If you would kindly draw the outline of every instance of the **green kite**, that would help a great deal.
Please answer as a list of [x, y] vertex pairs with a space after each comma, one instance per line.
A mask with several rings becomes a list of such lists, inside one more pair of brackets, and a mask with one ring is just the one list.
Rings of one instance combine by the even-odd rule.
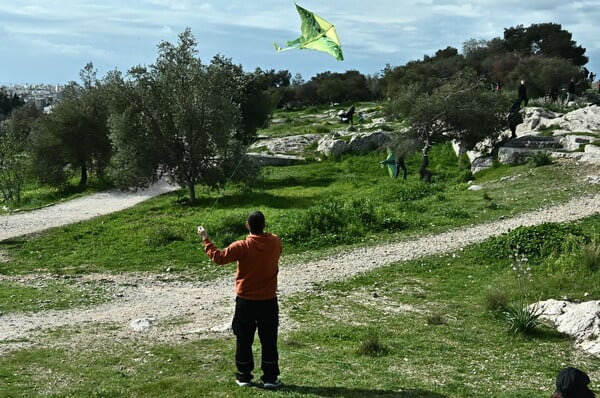
[[397, 178], [397, 177], [399, 173], [399, 168], [397, 163], [396, 162], [396, 157], [394, 153], [389, 149], [388, 150], [388, 155], [386, 159], [380, 162], [380, 166], [383, 168], [387, 167], [389, 175], [393, 178]]
[[282, 48], [275, 42], [275, 47], [276, 51], [283, 51], [295, 48], [304, 49], [311, 49], [328, 53], [339, 61], [343, 60], [341, 45], [334, 27], [335, 26], [314, 13], [307, 10], [301, 7], [296, 4], [297, 10], [301, 18], [301, 36], [294, 40], [285, 42], [286, 47]]
[[387, 167], [390, 177], [394, 178], [398, 178], [400, 170], [401, 168], [403, 172], [403, 180], [407, 180], [407, 169], [404, 160], [404, 155], [396, 156], [388, 147], [388, 155], [386, 159], [380, 162], [380, 166], [383, 168]]

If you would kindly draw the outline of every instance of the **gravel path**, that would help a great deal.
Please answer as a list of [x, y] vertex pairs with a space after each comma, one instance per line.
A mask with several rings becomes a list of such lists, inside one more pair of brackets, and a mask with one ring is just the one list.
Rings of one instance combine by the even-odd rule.
[[[209, 282], [194, 282], [179, 280], [171, 274], [126, 274], [117, 275], [95, 274], [76, 277], [75, 283], [101, 282], [113, 294], [113, 300], [107, 303], [87, 308], [0, 315], [0, 354], [24, 347], [48, 344], [60, 344], [55, 335], [50, 339], [44, 336], [46, 331], [61, 327], [73, 328], [80, 333], [68, 333], [64, 344], [82, 343], [102, 337], [118, 340], [147, 339], [170, 342], [198, 338], [226, 331], [229, 326], [233, 308], [233, 276]], [[280, 297], [313, 290], [315, 285], [348, 277], [399, 261], [404, 261], [436, 253], [448, 252], [505, 232], [520, 226], [540, 224], [546, 222], [567, 222], [600, 213], [600, 193], [593, 196], [576, 198], [567, 203], [488, 223], [395, 243], [360, 248], [308, 263], [296, 263], [284, 258], [280, 264], [279, 285]], [[96, 216], [105, 212], [119, 210], [173, 188], [163, 185], [135, 194], [112, 193], [94, 195], [32, 212], [0, 217], [0, 240], [15, 236]], [[26, 284], [42, 283], [53, 276], [0, 276], [0, 280]], [[284, 307], [282, 309], [282, 330], [292, 327]]]
[[0, 241], [19, 236], [41, 231], [49, 228], [63, 226], [71, 223], [90, 219], [102, 215], [125, 209], [150, 198], [177, 189], [177, 188], [162, 180], [148, 188], [139, 190], [135, 192], [127, 192], [116, 190], [93, 194], [32, 211], [26, 211], [13, 214], [0, 216]]

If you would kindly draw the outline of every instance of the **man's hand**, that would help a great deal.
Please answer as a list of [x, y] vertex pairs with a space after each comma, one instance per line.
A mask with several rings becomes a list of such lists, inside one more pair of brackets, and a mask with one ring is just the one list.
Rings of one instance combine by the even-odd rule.
[[205, 230], [203, 226], [198, 226], [197, 232], [198, 234], [202, 239], [203, 240], [208, 239], [208, 234], [206, 230]]

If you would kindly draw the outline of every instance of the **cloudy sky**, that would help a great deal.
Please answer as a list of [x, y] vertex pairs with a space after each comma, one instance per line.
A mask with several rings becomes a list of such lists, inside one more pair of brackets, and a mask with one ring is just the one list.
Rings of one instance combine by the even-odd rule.
[[600, 8], [597, 0], [572, 1], [536, 0], [482, 0], [475, 2], [452, 0], [327, 0], [297, 0], [298, 4], [320, 15], [334, 24], [342, 43], [345, 61], [337, 61], [327, 54], [308, 50], [274, 51], [273, 42], [282, 44], [299, 36], [299, 18], [292, 0], [20, 0], [0, 0], [0, 83], [64, 83], [79, 79], [79, 72], [87, 62], [93, 62], [100, 78], [113, 69], [125, 72], [133, 66], [153, 64], [157, 56], [157, 45], [162, 41], [177, 42], [177, 35], [189, 27], [197, 41], [200, 58], [207, 63], [216, 54], [224, 55], [250, 72], [258, 67], [264, 70], [288, 70], [294, 75], [299, 72], [306, 80], [323, 71], [341, 72], [357, 70], [366, 75], [377, 74], [387, 65], [400, 66], [451, 45], [461, 51], [465, 40], [501, 38], [505, 28], [550, 22], [561, 24], [586, 51], [589, 58], [588, 68], [600, 76]]

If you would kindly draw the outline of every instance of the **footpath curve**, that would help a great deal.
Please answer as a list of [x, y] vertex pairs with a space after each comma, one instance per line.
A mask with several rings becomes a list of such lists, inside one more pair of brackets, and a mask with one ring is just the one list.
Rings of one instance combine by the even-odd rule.
[[121, 191], [116, 189], [89, 195], [79, 198], [30, 211], [25, 211], [13, 214], [0, 216], [0, 241], [15, 237], [37, 232], [54, 227], [64, 226], [72, 223], [90, 219], [98, 216], [122, 210], [158, 195], [179, 189], [163, 180], [159, 181], [148, 188], [135, 191]]

